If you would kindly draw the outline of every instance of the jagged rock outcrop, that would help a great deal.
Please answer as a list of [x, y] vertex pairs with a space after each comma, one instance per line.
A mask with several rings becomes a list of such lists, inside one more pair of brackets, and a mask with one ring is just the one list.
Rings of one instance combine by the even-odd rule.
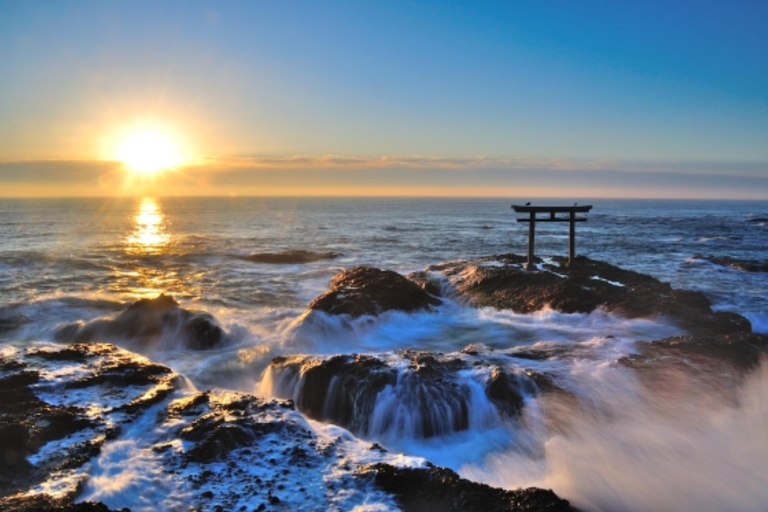
[[640, 353], [623, 359], [622, 363], [637, 368], [641, 368], [649, 364], [657, 364], [663, 359], [670, 360], [689, 358], [694, 355], [703, 358], [707, 358], [720, 364], [725, 363], [729, 364], [740, 370], [748, 370], [754, 368], [759, 362], [762, 355], [768, 353], [768, 335], [752, 333], [737, 332], [728, 334], [701, 334], [672, 337], [639, 344]]
[[396, 467], [386, 464], [375, 464], [362, 469], [362, 474], [372, 475], [377, 486], [395, 495], [404, 512], [576, 512], [567, 500], [560, 499], [550, 490], [533, 488], [510, 491], [492, 487], [460, 478], [456, 473], [448, 469], [432, 466], [425, 468], [408, 468]]
[[510, 309], [522, 313], [528, 313], [548, 307], [567, 313], [588, 313], [599, 307], [629, 318], [663, 316], [670, 318], [691, 333], [731, 333], [751, 331], [751, 323], [736, 313], [712, 311], [710, 300], [701, 292], [675, 289], [655, 278], [584, 257], [578, 257], [568, 266], [563, 259], [558, 265], [541, 264], [537, 272], [523, 269], [524, 258], [514, 255], [501, 255], [474, 261], [453, 263], [434, 266], [428, 270], [439, 271], [448, 276], [460, 297], [479, 307], [489, 306], [501, 309]]
[[415, 282], [393, 271], [361, 266], [343, 271], [333, 277], [327, 291], [312, 301], [309, 310], [317, 310], [336, 315], [346, 314], [355, 317], [366, 315], [375, 315], [391, 310], [410, 312], [421, 310], [429, 310], [441, 304], [441, 300], [427, 292]]
[[[0, 490], [0, 510], [70, 510], [75, 511], [108, 510], [102, 503], [72, 505], [77, 489], [77, 479], [69, 481], [76, 486], [56, 497], [28, 491], [49, 479], [77, 471], [100, 452], [104, 443], [119, 435], [114, 423], [117, 416], [123, 421], [136, 416], [167, 397], [177, 386], [176, 376], [166, 367], [152, 363], [141, 357], [111, 345], [94, 343], [69, 345], [65, 347], [31, 348], [0, 358], [0, 395]], [[54, 400], [49, 402], [40, 396], [54, 396]]]
[[225, 332], [212, 315], [202, 312], [193, 312], [183, 308], [170, 296], [162, 294], [153, 299], [141, 299], [135, 302], [113, 319], [97, 319], [87, 323], [70, 324], [62, 328], [56, 334], [58, 340], [69, 342], [88, 342], [121, 339], [134, 341], [144, 345], [156, 343], [164, 335], [177, 340], [187, 348], [195, 350], [204, 350], [217, 347], [224, 343], [226, 338]]

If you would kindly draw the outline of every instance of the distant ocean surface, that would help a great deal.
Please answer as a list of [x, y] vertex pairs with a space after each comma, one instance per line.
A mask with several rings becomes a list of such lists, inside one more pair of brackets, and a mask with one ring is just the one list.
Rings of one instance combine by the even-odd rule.
[[[510, 205], [516, 201], [500, 199], [368, 198], [148, 198], [140, 199], [0, 199], [0, 303], [4, 306], [65, 298], [95, 298], [123, 302], [164, 292], [205, 309], [223, 309], [236, 316], [252, 317], [257, 310], [294, 310], [297, 314], [325, 288], [330, 277], [341, 268], [364, 264], [408, 273], [438, 262], [511, 252], [525, 255], [527, 248], [527, 224], [517, 222]], [[768, 251], [768, 221], [752, 222], [768, 217], [768, 202], [637, 200], [597, 200], [581, 202], [595, 205], [586, 223], [576, 225], [577, 253], [654, 276], [677, 287], [702, 290], [720, 307], [744, 314], [762, 324], [768, 307], [768, 278], [765, 273], [747, 273], [703, 261], [697, 256], [764, 260]], [[288, 250], [338, 253], [340, 257], [297, 265], [254, 264], [240, 257]], [[536, 254], [542, 256], [567, 255], [567, 223], [537, 225]], [[557, 200], [534, 200], [534, 204], [558, 204]]]
[[[60, 326], [116, 315], [135, 300], [169, 293], [185, 308], [212, 314], [234, 339], [233, 345], [209, 351], [185, 351], [166, 345], [148, 351], [121, 340], [102, 340], [133, 349], [182, 373], [194, 386], [264, 393], [263, 371], [275, 355], [289, 354], [386, 353], [406, 348], [454, 353], [474, 342], [497, 348], [539, 343], [585, 343], [590, 357], [537, 362], [574, 385], [574, 394], [620, 408], [632, 403], [633, 377], [609, 364], [632, 350], [629, 341], [657, 339], [681, 333], [673, 325], [642, 320], [624, 320], [602, 313], [568, 315], [549, 311], [528, 315], [448, 304], [435, 313], [391, 314], [345, 322], [329, 317], [324, 323], [300, 324], [308, 304], [325, 290], [334, 274], [345, 268], [365, 264], [406, 274], [441, 262], [507, 253], [526, 254], [528, 224], [518, 222], [510, 206], [529, 199], [381, 198], [154, 198], [126, 199], [0, 199], [0, 337], [5, 344], [18, 346], [53, 341]], [[528, 425], [465, 432], [452, 437], [424, 440], [371, 435], [369, 441], [455, 469], [468, 478], [510, 488], [532, 485], [553, 487], [558, 494], [592, 510], [712, 510], [735, 503], [733, 510], [751, 510], [766, 494], [758, 484], [739, 495], [725, 493], [717, 500], [701, 490], [720, 478], [719, 468], [730, 463], [729, 450], [761, 435], [760, 428], [735, 422], [732, 444], [712, 443], [711, 432], [700, 430], [690, 447], [678, 442], [665, 464], [632, 456], [632, 439], [657, 457], [657, 440], [680, 432], [681, 424], [647, 420], [633, 430], [626, 425], [598, 437], [549, 443], [545, 428]], [[768, 261], [768, 202], [731, 201], [578, 199], [579, 204], [593, 204], [586, 223], [576, 225], [576, 253], [668, 281], [673, 287], [703, 291], [718, 309], [736, 312], [751, 320], [754, 332], [768, 332], [768, 273], [746, 271], [713, 262], [721, 258]], [[567, 255], [568, 224], [543, 223], [536, 226], [536, 255], [546, 258]], [[702, 475], [692, 474], [678, 459], [702, 457]], [[92, 488], [91, 494], [113, 506], [132, 505], [130, 496], [113, 496], [111, 502]], [[666, 474], [680, 480], [669, 491], [658, 491]], [[531, 199], [534, 205], [572, 204], [558, 199]], [[751, 471], [749, 464], [731, 468], [734, 480]], [[631, 474], [625, 478], [613, 478], [619, 467]], [[529, 446], [547, 445], [546, 457]], [[733, 489], [744, 482], [724, 482]]]

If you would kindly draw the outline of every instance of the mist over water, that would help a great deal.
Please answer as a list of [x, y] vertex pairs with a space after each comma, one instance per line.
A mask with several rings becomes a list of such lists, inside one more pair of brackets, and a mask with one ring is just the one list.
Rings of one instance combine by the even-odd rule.
[[[507, 199], [374, 199], [146, 198], [138, 200], [0, 200], [0, 334], [7, 349], [53, 340], [64, 326], [114, 318], [134, 300], [170, 293], [187, 310], [212, 314], [227, 335], [224, 346], [204, 351], [185, 350], [183, 335], [169, 328], [153, 346], [119, 334], [104, 339], [172, 367], [198, 389], [236, 390], [289, 398], [299, 391], [300, 380], [286, 381], [266, 368], [275, 356], [291, 354], [322, 357], [338, 354], [372, 354], [399, 370], [397, 383], [378, 394], [368, 428], [351, 432], [362, 439], [457, 470], [464, 477], [509, 489], [531, 486], [549, 488], [585, 510], [616, 511], [758, 511], [768, 502], [768, 363], [746, 375], [730, 367], [695, 360], [685, 367], [670, 365], [659, 373], [644, 373], [617, 362], [638, 350], [636, 343], [682, 334], [683, 330], [662, 318], [627, 320], [599, 310], [589, 314], [565, 314], [549, 310], [526, 315], [486, 308], [474, 309], [450, 298], [433, 313], [391, 313], [355, 319], [304, 312], [310, 301], [325, 290], [331, 277], [342, 268], [365, 264], [407, 273], [441, 262], [510, 252], [525, 254], [528, 226], [516, 223]], [[768, 274], [743, 271], [709, 262], [706, 258], [728, 257], [764, 261], [768, 226], [749, 219], [768, 216], [768, 203], [750, 202], [596, 200], [588, 222], [577, 227], [577, 252], [668, 281], [675, 287], [704, 291], [718, 308], [746, 315], [756, 332], [765, 332], [768, 324]], [[451, 429], [452, 409], [426, 411], [413, 397], [418, 387], [401, 355], [405, 349], [438, 352], [449, 358], [468, 358], [460, 351], [470, 345], [477, 347], [477, 360], [519, 375], [543, 373], [563, 392], [544, 396], [531, 387], [519, 418], [501, 415], [482, 390], [490, 367], [478, 365], [453, 377], [470, 405], [469, 428]], [[140, 424], [134, 439], [106, 446], [85, 495], [108, 502], [110, 493], [130, 493], [146, 484], [147, 475], [125, 473], [122, 481], [109, 481], [123, 457], [159, 475], [149, 452], [140, 448]], [[543, 224], [537, 227], [537, 254], [550, 257], [567, 253], [567, 228]], [[424, 435], [416, 414], [433, 414], [439, 435]], [[183, 493], [169, 479], [162, 488], [183, 502]], [[528, 348], [548, 355], [542, 358], [521, 357]]]

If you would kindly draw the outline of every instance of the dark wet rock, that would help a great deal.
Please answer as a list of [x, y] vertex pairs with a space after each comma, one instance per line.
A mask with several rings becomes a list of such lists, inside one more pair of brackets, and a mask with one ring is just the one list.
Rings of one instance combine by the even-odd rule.
[[212, 402], [210, 393], [206, 392], [175, 401], [169, 406], [169, 417], [194, 414], [200, 415], [190, 425], [182, 429], [178, 437], [194, 443], [185, 453], [185, 461], [203, 464], [219, 461], [226, 461], [234, 450], [244, 449], [254, 445], [270, 433], [279, 436], [296, 436], [297, 426], [293, 424], [276, 420], [254, 421], [253, 415], [263, 413], [270, 409], [281, 409], [283, 404], [261, 401], [251, 395], [231, 395], [226, 402]]
[[[118, 411], [137, 413], [146, 410], [163, 390], [172, 390], [175, 376], [168, 369], [112, 345], [94, 343], [65, 346], [29, 349], [4, 359], [4, 368], [9, 371], [18, 370], [0, 378], [0, 459], [0, 509], [91, 510], [84, 505], [71, 508], [76, 490], [57, 498], [24, 494], [27, 490], [43, 482], [52, 475], [81, 467], [100, 453], [103, 444], [117, 436], [119, 428], [112, 426], [106, 417]], [[96, 406], [97, 413], [69, 394], [88, 389], [87, 400], [93, 400], [100, 396], [111, 405]], [[47, 454], [32, 465], [28, 458], [44, 449]], [[48, 403], [40, 397], [52, 395], [63, 402]], [[47, 446], [50, 442], [67, 441], [51, 450]], [[129, 416], [121, 413], [119, 421], [125, 421]], [[29, 370], [40, 368], [48, 371]]]
[[751, 333], [736, 332], [731, 334], [703, 334], [680, 336], [649, 342], [639, 343], [640, 353], [621, 360], [622, 364], [640, 369], [657, 364], [667, 364], [677, 359], [689, 358], [694, 355], [720, 363], [726, 363], [743, 370], [748, 370], [757, 366], [762, 355], [768, 353], [768, 335]]
[[282, 383], [282, 394], [287, 397], [294, 397], [297, 409], [311, 418], [330, 422], [344, 426], [354, 431], [363, 432], [367, 430], [377, 394], [386, 386], [395, 385], [397, 378], [397, 371], [372, 355], [336, 355], [325, 360], [304, 356], [282, 356], [274, 359], [270, 365], [270, 369]]
[[420, 271], [408, 274], [407, 278], [416, 283], [427, 293], [436, 297], [442, 296], [442, 281], [433, 274], [426, 271]]
[[517, 415], [523, 407], [523, 396], [521, 392], [521, 384], [519, 380], [501, 368], [497, 367], [492, 370], [489, 384], [486, 388], [486, 393], [490, 399], [496, 403], [498, 408], [508, 415]]
[[331, 252], [316, 252], [304, 250], [288, 250], [283, 252], [273, 253], [258, 253], [243, 257], [242, 259], [255, 263], [278, 264], [302, 264], [325, 260], [335, 259], [341, 256], [341, 253]]
[[705, 260], [720, 266], [729, 267], [738, 270], [750, 272], [768, 272], [768, 260], [758, 260], [738, 259], [726, 256], [718, 257], [696, 255], [695, 258]]
[[712, 311], [710, 300], [701, 292], [673, 289], [670, 285], [652, 277], [579, 256], [569, 265], [562, 259], [558, 265], [541, 265], [542, 270], [528, 271], [522, 267], [523, 258], [515, 255], [502, 255], [471, 262], [454, 263], [430, 268], [441, 271], [449, 277], [459, 296], [480, 307], [488, 306], [500, 309], [510, 309], [522, 313], [528, 313], [548, 307], [567, 313], [588, 313], [599, 307], [630, 318], [662, 316], [669, 317], [691, 333], [718, 333], [749, 332], [752, 326], [746, 318], [733, 313]]
[[410, 312], [422, 310], [430, 310], [441, 303], [440, 299], [431, 295], [415, 282], [393, 271], [361, 266], [346, 270], [333, 277], [327, 291], [315, 299], [309, 306], [309, 310], [318, 310], [337, 315], [346, 314], [355, 317], [366, 315], [376, 315], [385, 311], [394, 310]]
[[748, 221], [746, 222], [759, 223], [768, 222], [768, 217], [754, 217], [746, 220]]
[[84, 410], [76, 407], [53, 406], [37, 398], [31, 387], [40, 381], [40, 374], [35, 371], [21, 371], [0, 379], [0, 393], [3, 398], [0, 402], [0, 496], [10, 494], [23, 488], [33, 482], [35, 470], [27, 461], [27, 457], [37, 452], [45, 443], [63, 438], [71, 434], [93, 426], [93, 422], [87, 418]]
[[372, 476], [376, 485], [383, 490], [394, 495], [404, 512], [499, 512], [503, 511], [516, 512], [572, 512], [576, 510], [567, 501], [559, 498], [550, 490], [531, 488], [523, 490], [508, 491], [469, 481], [461, 478], [454, 472], [448, 469], [432, 466], [425, 468], [406, 468], [396, 467], [386, 464], [376, 464], [361, 468], [361, 474]]
[[196, 350], [204, 350], [218, 347], [225, 341], [226, 335], [213, 316], [203, 312], [193, 312], [180, 307], [178, 303], [170, 296], [162, 294], [153, 299], [141, 299], [131, 305], [114, 319], [98, 319], [85, 324], [70, 324], [57, 331], [57, 338], [63, 341], [89, 342], [116, 339], [134, 340], [144, 344], [156, 343], [164, 334], [178, 339], [188, 348]]
[[470, 411], [474, 405], [469, 381], [460, 374], [466, 370], [491, 366], [490, 371], [491, 377], [485, 385], [485, 392], [502, 415], [517, 416], [523, 406], [523, 397], [558, 389], [545, 376], [522, 372], [513, 373], [495, 366], [492, 359], [477, 358], [469, 362], [459, 354], [443, 354], [410, 350], [385, 359], [371, 355], [340, 355], [323, 358], [308, 356], [282, 356], [274, 359], [268, 368], [273, 384], [273, 392], [280, 396], [295, 398], [297, 409], [311, 418], [340, 425], [362, 436], [373, 436], [390, 434], [396, 431], [398, 435], [425, 438], [466, 430], [470, 425]]
[[72, 497], [57, 498], [44, 494], [30, 495], [32, 496], [21, 495], [17, 495], [0, 500], [0, 509], [6, 512], [131, 512], [126, 508], [118, 510], [111, 509], [101, 502], [89, 502], [72, 503]]

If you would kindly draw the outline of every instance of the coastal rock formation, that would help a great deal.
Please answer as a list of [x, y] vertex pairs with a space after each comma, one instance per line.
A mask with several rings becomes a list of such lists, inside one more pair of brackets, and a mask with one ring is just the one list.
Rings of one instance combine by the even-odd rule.
[[255, 253], [251, 255], [242, 257], [244, 260], [256, 263], [275, 264], [302, 264], [338, 258], [342, 254], [334, 252], [316, 252], [304, 250], [288, 250], [283, 252], [271, 253]]
[[[117, 436], [120, 430], [114, 424], [136, 416], [167, 397], [176, 388], [176, 377], [168, 368], [154, 364], [141, 357], [107, 344], [80, 344], [66, 347], [32, 348], [0, 358], [0, 392], [4, 397], [0, 404], [0, 510], [37, 510], [108, 511], [102, 504], [72, 504], [79, 486], [87, 477], [85, 470], [86, 463], [101, 452], [103, 445]], [[58, 495], [49, 495], [38, 489], [56, 488]]]
[[493, 358], [470, 353], [441, 354], [421, 351], [403, 351], [397, 354], [371, 355], [338, 355], [325, 358], [299, 355], [277, 357], [271, 362], [263, 382], [268, 383], [267, 392], [294, 400], [298, 410], [312, 418], [340, 425], [362, 436], [372, 438], [427, 438], [474, 428], [493, 426], [504, 416], [516, 417], [521, 412], [525, 396], [536, 396], [541, 390], [550, 391], [557, 389], [545, 376], [523, 371], [513, 372], [496, 364]]
[[647, 365], [665, 358], [669, 361], [694, 356], [708, 359], [719, 364], [725, 363], [731, 365], [742, 373], [755, 367], [759, 363], [761, 355], [768, 353], [768, 335], [754, 333], [737, 332], [728, 334], [701, 334], [680, 336], [639, 344], [640, 353], [624, 359], [623, 363], [633, 367], [640, 368]]
[[363, 474], [373, 474], [376, 485], [397, 497], [398, 505], [406, 512], [576, 512], [567, 500], [560, 499], [550, 490], [532, 488], [509, 491], [462, 479], [454, 472], [448, 469], [431, 466], [424, 468], [399, 468], [384, 464], [376, 464], [363, 468]]
[[452, 283], [459, 297], [478, 307], [490, 306], [499, 309], [510, 309], [522, 313], [528, 313], [548, 307], [566, 313], [588, 313], [599, 307], [629, 318], [662, 316], [670, 318], [691, 333], [720, 333], [751, 332], [751, 325], [747, 319], [735, 313], [713, 311], [709, 299], [701, 292], [677, 289], [652, 277], [579, 256], [569, 265], [561, 259], [559, 264], [540, 264], [536, 272], [523, 269], [524, 258], [516, 255], [501, 255], [474, 261], [437, 265], [427, 269], [444, 273]]
[[336, 315], [346, 314], [355, 317], [366, 315], [375, 315], [391, 310], [410, 312], [421, 310], [429, 310], [441, 304], [441, 300], [430, 294], [415, 282], [393, 271], [361, 266], [343, 271], [332, 278], [327, 291], [312, 301], [309, 310], [317, 310]]
[[[399, 506], [411, 511], [426, 499], [433, 501], [437, 510], [477, 510], [481, 502], [486, 510], [571, 510], [552, 506], [568, 504], [545, 490], [505, 491], [460, 479], [455, 473], [429, 465], [422, 459], [394, 453], [355, 438], [337, 426], [309, 425], [290, 400], [268, 400], [244, 393], [185, 390], [172, 370], [112, 345], [99, 343], [63, 345], [38, 343], [31, 349], [6, 348], [0, 361], [0, 441], [0, 510], [59, 512], [110, 512], [127, 505], [144, 507], [149, 499], [158, 509], [231, 510], [304, 510], [308, 508], [350, 510], [364, 503], [387, 509]], [[353, 376], [391, 375], [395, 370], [383, 361], [361, 357], [356, 365], [354, 360], [335, 360], [314, 380], [315, 385], [332, 373], [347, 372], [349, 385]], [[425, 353], [413, 353], [402, 356], [444, 380], [466, 363]], [[150, 482], [139, 495], [132, 491], [141, 482]]]
[[69, 342], [88, 342], [121, 339], [135, 341], [143, 345], [155, 344], [164, 336], [186, 348], [197, 350], [204, 350], [214, 348], [222, 344], [227, 336], [211, 314], [200, 312], [193, 312], [180, 307], [173, 297], [162, 294], [153, 299], [141, 299], [135, 302], [113, 319], [97, 319], [87, 323], [77, 323], [68, 325], [59, 330], [56, 335], [59, 340]]

